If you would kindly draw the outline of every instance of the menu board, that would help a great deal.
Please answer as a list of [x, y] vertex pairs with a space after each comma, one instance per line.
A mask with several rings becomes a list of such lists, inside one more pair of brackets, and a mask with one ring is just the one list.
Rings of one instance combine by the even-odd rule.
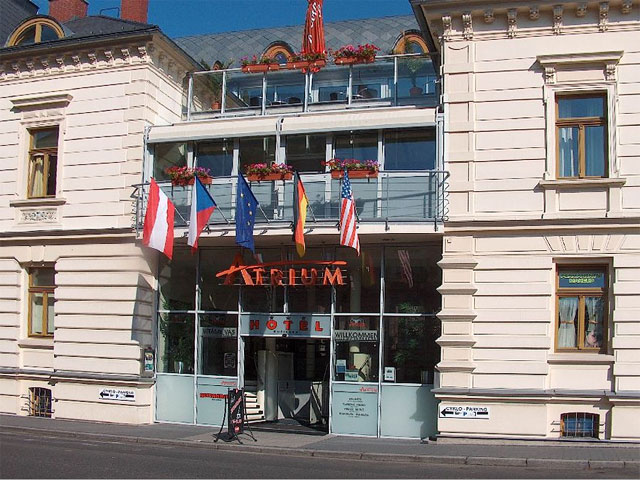
[[243, 389], [228, 389], [228, 432], [238, 435], [244, 432], [244, 393]]

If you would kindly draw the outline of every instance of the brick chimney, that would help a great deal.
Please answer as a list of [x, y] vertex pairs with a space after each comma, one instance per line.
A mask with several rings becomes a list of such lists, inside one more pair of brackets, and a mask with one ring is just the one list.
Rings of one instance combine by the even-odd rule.
[[74, 18], [82, 18], [87, 16], [88, 6], [88, 2], [85, 0], [49, 0], [49, 15], [59, 21], [60, 23], [64, 23]]
[[148, 15], [148, 0], [121, 0], [121, 19], [129, 20], [134, 21], [141, 23], [147, 23]]

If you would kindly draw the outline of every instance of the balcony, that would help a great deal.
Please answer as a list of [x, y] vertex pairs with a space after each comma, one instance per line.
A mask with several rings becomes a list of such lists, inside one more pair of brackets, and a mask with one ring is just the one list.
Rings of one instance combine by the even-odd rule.
[[[448, 211], [447, 198], [447, 180], [449, 173], [444, 171], [429, 170], [425, 171], [381, 171], [377, 178], [363, 179], [350, 179], [359, 223], [380, 223], [387, 227], [390, 222], [399, 223], [403, 222], [420, 223], [431, 222], [435, 225], [445, 220]], [[330, 173], [300, 174], [309, 200], [308, 226], [334, 225], [338, 222], [341, 180], [332, 179]], [[250, 182], [251, 188], [261, 207], [256, 216], [256, 225], [287, 224], [293, 221], [293, 193], [294, 181], [274, 181]], [[214, 178], [211, 185], [206, 186], [218, 206], [208, 223], [211, 228], [227, 228], [234, 223], [237, 176]], [[158, 184], [176, 207], [175, 227], [187, 227], [190, 214], [191, 187], [173, 186], [167, 182]], [[141, 234], [148, 197], [148, 184], [135, 185], [136, 222], [136, 231]]]
[[224, 117], [278, 115], [295, 113], [410, 105], [424, 107], [435, 107], [438, 102], [437, 76], [433, 67], [430, 57], [419, 54], [378, 56], [373, 64], [335, 65], [329, 60], [324, 68], [315, 73], [287, 69], [287, 64], [280, 65], [279, 70], [262, 73], [243, 73], [241, 68], [202, 72], [196, 72], [190, 77], [188, 95], [187, 120]]

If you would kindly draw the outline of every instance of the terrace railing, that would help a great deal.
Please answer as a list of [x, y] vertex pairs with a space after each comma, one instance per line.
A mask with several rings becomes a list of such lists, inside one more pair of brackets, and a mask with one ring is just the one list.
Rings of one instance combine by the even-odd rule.
[[438, 85], [437, 76], [430, 57], [418, 54], [378, 56], [373, 64], [335, 65], [329, 60], [324, 68], [315, 73], [287, 69], [287, 64], [281, 64], [279, 70], [260, 73], [243, 73], [241, 68], [237, 68], [193, 73], [189, 80], [187, 115], [187, 120], [224, 116], [279, 115], [289, 113], [383, 106], [414, 105], [428, 107], [436, 106], [438, 102]]
[[[351, 179], [359, 223], [374, 222], [382, 223], [399, 222], [425, 223], [432, 222], [436, 225], [444, 221], [448, 215], [447, 188], [448, 171], [380, 171], [377, 178], [361, 179]], [[301, 174], [309, 202], [308, 225], [334, 224], [338, 221], [341, 180], [331, 178], [330, 173]], [[290, 223], [293, 219], [293, 194], [294, 182], [290, 180], [250, 182], [251, 188], [261, 207], [256, 216], [256, 224], [275, 224]], [[213, 179], [212, 184], [206, 186], [218, 206], [210, 220], [209, 225], [214, 227], [234, 224], [237, 177], [218, 177]], [[172, 186], [170, 182], [159, 182], [160, 187], [174, 204], [176, 209], [175, 221], [176, 227], [186, 227], [190, 216], [191, 186]], [[148, 192], [148, 183], [135, 185], [134, 193], [136, 218], [135, 229], [141, 234], [147, 204]]]

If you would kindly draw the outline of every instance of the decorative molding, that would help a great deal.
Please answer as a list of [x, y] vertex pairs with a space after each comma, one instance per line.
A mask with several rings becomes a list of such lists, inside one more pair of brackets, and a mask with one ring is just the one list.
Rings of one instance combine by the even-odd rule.
[[73, 97], [68, 94], [55, 94], [51, 95], [46, 95], [26, 97], [18, 97], [8, 99], [12, 102], [14, 110], [22, 110], [32, 108], [46, 108], [65, 107], [69, 104]]
[[537, 6], [531, 6], [529, 10], [529, 18], [531, 21], [535, 21], [539, 19], [540, 17], [539, 7]]
[[610, 81], [615, 81], [617, 77], [617, 62], [613, 62], [609, 63], [606, 63], [605, 68], [605, 80]]
[[587, 3], [581, 3], [577, 5], [576, 10], [576, 17], [585, 17], [585, 16], [587, 12]]
[[452, 30], [452, 20], [450, 15], [444, 15], [443, 17], [442, 15], [443, 33], [442, 35], [444, 40], [448, 40], [451, 38]]
[[631, 13], [632, 7], [632, 0], [623, 0], [622, 4], [621, 5], [621, 13], [623, 14], [627, 14]]
[[131, 63], [131, 61], [130, 50], [127, 48], [122, 48], [121, 51], [122, 57], [125, 63]]
[[515, 38], [517, 30], [517, 9], [513, 8], [507, 10], [507, 19], [508, 23], [507, 36], [510, 38]]
[[484, 22], [488, 24], [489, 24], [493, 23], [495, 19], [493, 10], [492, 9], [488, 9], [484, 11]]
[[599, 31], [603, 32], [608, 30], [608, 18], [609, 6], [609, 2], [601, 2], [599, 5]]
[[615, 81], [616, 77], [617, 65], [622, 57], [623, 51], [614, 51], [610, 52], [595, 52], [553, 55], [546, 55], [538, 56], [537, 60], [544, 69], [545, 84], [551, 84], [555, 83], [555, 74], [558, 67], [568, 68], [575, 65], [586, 64], [602, 64], [605, 70], [605, 79], [608, 81]]
[[57, 222], [57, 210], [53, 209], [48, 209], [46, 210], [23, 210], [21, 213], [21, 222], [30, 223]]
[[[54, 56], [49, 53], [44, 53], [40, 56], [22, 60], [15, 60], [11, 62], [0, 62], [0, 80], [10, 80], [24, 76], [42, 76], [76, 72], [89, 69], [96, 69], [111, 68], [133, 64], [150, 63], [152, 60], [145, 45], [130, 45], [123, 48], [106, 49], [104, 48], [86, 52], [77, 51], [72, 54], [58, 54]], [[156, 58], [156, 64], [160, 70], [180, 81], [179, 75], [186, 69], [177, 58], [173, 58], [164, 53], [158, 52], [165, 58], [161, 65]]]
[[466, 40], [471, 40], [473, 37], [472, 15], [470, 12], [462, 13], [463, 31], [463, 38]]
[[557, 35], [562, 33], [563, 19], [563, 9], [562, 5], [555, 5], [553, 8], [553, 33]]

